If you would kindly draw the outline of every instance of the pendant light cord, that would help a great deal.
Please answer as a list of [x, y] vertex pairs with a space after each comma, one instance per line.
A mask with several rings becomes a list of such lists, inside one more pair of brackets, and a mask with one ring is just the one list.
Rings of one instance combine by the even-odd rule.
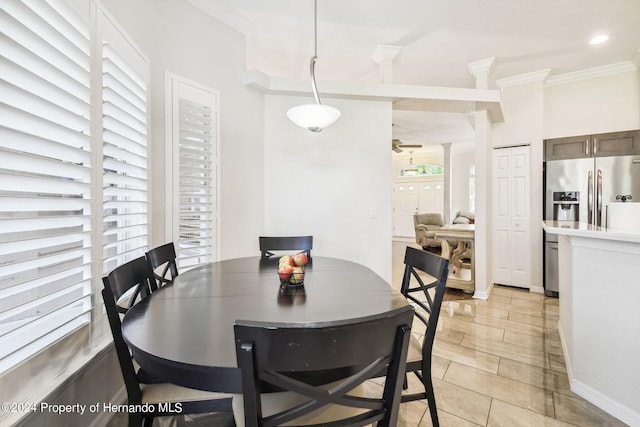
[[310, 67], [311, 81], [313, 93], [317, 104], [321, 105], [321, 103], [315, 79], [315, 63], [317, 59], [317, 0], [314, 0], [314, 55], [311, 59], [310, 63]]

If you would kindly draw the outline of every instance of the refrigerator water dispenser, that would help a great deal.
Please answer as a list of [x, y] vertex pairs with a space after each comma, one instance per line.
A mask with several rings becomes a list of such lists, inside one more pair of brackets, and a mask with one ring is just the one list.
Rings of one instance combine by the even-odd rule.
[[580, 191], [563, 191], [561, 192], [553, 192], [553, 220], [564, 221], [579, 221], [579, 210], [580, 202], [579, 197]]

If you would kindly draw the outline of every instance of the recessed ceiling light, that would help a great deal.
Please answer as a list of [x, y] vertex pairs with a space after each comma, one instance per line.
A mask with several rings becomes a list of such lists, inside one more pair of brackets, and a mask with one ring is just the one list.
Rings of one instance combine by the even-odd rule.
[[595, 36], [588, 42], [592, 45], [600, 44], [608, 40], [609, 36], [605, 34], [602, 34]]

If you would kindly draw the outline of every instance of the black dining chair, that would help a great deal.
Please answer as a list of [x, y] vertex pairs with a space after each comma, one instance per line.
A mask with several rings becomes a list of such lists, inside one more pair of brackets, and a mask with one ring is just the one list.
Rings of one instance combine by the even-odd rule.
[[[438, 320], [446, 285], [448, 274], [448, 260], [432, 253], [407, 246], [404, 261], [405, 266], [401, 288], [401, 292], [415, 308], [415, 319], [426, 327], [422, 344], [413, 333], [410, 342], [407, 360], [406, 372], [415, 374], [424, 387], [424, 392], [412, 393], [406, 393], [402, 395], [402, 402], [427, 399], [433, 426], [439, 426], [437, 410], [431, 375], [432, 352]], [[425, 273], [431, 277], [426, 284], [419, 272]], [[434, 290], [434, 295], [429, 294]]]
[[[150, 283], [154, 280], [145, 257], [140, 257], [118, 267], [104, 277], [102, 294], [110, 327], [128, 398], [128, 405], [141, 405], [139, 409], [145, 409], [149, 411], [129, 411], [129, 427], [145, 425], [152, 426], [153, 417], [215, 412], [228, 412], [231, 417], [231, 395], [196, 390], [165, 383], [146, 384], [142, 372], [136, 370], [129, 348], [123, 338], [120, 315], [148, 297], [150, 292]], [[127, 301], [125, 306], [118, 305], [123, 296]]]
[[[317, 426], [323, 425], [340, 426], [359, 426], [375, 423], [379, 426], [396, 426], [413, 310], [410, 306], [404, 306], [378, 318], [370, 318], [357, 322], [338, 324], [333, 326], [313, 324], [295, 327], [238, 320], [234, 326], [237, 362], [241, 370], [243, 394], [233, 397], [234, 418], [238, 427], [294, 425]], [[385, 375], [384, 388], [365, 387], [365, 381]], [[269, 388], [280, 391], [269, 393]]]
[[148, 251], [145, 255], [149, 264], [150, 268], [153, 273], [155, 280], [152, 286], [152, 291], [160, 288], [173, 281], [179, 274], [176, 261], [176, 252], [173, 242], [170, 242], [152, 249]]
[[313, 247], [313, 236], [259, 236], [259, 245], [262, 259], [268, 258], [275, 255], [272, 251], [294, 250], [300, 252], [304, 251], [309, 259], [311, 259], [311, 251]]

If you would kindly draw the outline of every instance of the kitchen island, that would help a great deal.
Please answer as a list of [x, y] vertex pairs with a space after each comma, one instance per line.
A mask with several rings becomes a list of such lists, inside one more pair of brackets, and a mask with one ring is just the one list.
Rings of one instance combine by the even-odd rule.
[[559, 295], [560, 314], [558, 328], [562, 343], [571, 390], [629, 425], [640, 425], [640, 311], [640, 233], [633, 231], [609, 230], [581, 222], [561, 221], [543, 221], [544, 231], [558, 235]]

